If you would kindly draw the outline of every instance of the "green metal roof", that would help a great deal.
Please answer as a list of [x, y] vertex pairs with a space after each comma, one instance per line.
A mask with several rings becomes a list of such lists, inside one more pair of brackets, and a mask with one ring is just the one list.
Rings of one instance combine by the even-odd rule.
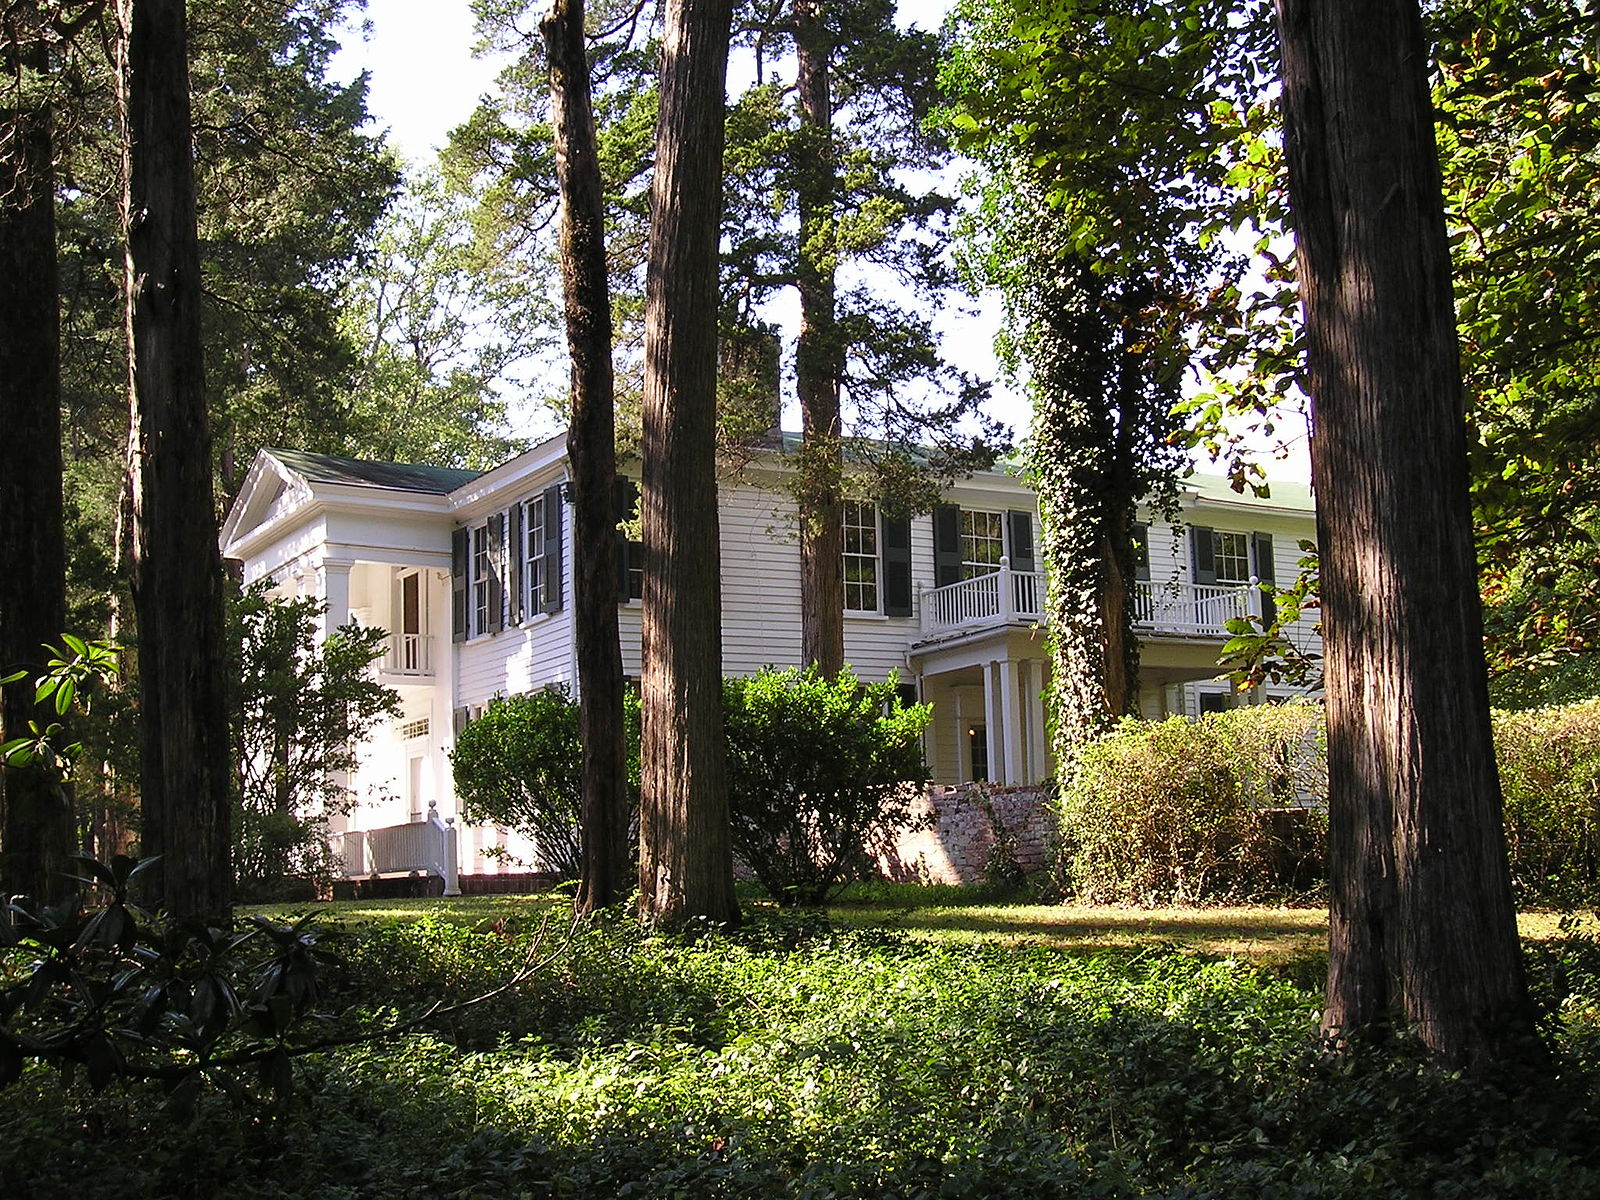
[[272, 449], [267, 452], [287, 466], [314, 482], [376, 487], [444, 495], [479, 477], [482, 471], [409, 464], [400, 464], [343, 458], [295, 450]]
[[1315, 507], [1310, 487], [1304, 483], [1269, 479], [1266, 496], [1258, 496], [1248, 486], [1243, 493], [1234, 491], [1226, 476], [1196, 473], [1181, 481], [1181, 486], [1195, 490], [1201, 500], [1231, 503], [1259, 505], [1313, 512]]

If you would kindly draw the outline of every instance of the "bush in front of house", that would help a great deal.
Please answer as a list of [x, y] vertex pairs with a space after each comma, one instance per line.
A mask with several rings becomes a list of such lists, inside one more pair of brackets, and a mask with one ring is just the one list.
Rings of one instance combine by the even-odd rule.
[[[560, 685], [524, 695], [494, 698], [481, 717], [467, 724], [458, 734], [451, 755], [456, 790], [468, 820], [508, 827], [531, 839], [538, 850], [538, 869], [553, 872], [565, 879], [577, 878], [581, 869], [580, 827], [582, 807], [581, 750], [578, 706]], [[630, 802], [636, 812], [638, 797], [638, 703], [632, 696], [625, 706], [625, 727], [629, 758]]]
[[1306, 893], [1324, 880], [1326, 759], [1322, 712], [1317, 704], [1244, 706], [1191, 721], [1178, 716], [1161, 722], [1127, 721], [1085, 750], [1074, 784], [1061, 796], [1062, 862], [1066, 888], [1075, 898], [1088, 903], [1178, 904]]
[[1600, 902], [1600, 702], [1599, 698], [1573, 704], [1494, 714], [1494, 734], [1504, 802], [1506, 837], [1518, 902], [1562, 906]]
[[768, 670], [749, 678], [728, 678], [724, 684], [727, 767], [735, 851], [773, 897], [785, 905], [821, 905], [847, 882], [869, 872], [869, 842], [891, 837], [915, 823], [913, 807], [927, 776], [921, 741], [932, 711], [927, 705], [904, 705], [894, 680], [862, 685], [848, 669], [832, 680], [812, 670]]

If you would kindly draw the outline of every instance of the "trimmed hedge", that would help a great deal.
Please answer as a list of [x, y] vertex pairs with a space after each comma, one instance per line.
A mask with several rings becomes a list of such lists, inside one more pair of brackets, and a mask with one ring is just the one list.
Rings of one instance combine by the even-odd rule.
[[[1192, 721], [1178, 717], [1157, 723], [1128, 720], [1085, 752], [1077, 781], [1060, 801], [1065, 889], [1084, 901], [1145, 904], [1254, 899], [1307, 894], [1325, 881], [1326, 754], [1320, 705], [1296, 703], [1238, 708]], [[1600, 903], [1600, 699], [1522, 712], [1496, 712], [1493, 718], [1512, 874], [1519, 904], [1566, 906]]]
[[1520, 902], [1562, 906], [1600, 903], [1600, 697], [1575, 704], [1494, 714], [1495, 741], [1505, 808], [1506, 833], [1514, 886]]
[[1078, 898], [1090, 903], [1179, 904], [1306, 891], [1323, 879], [1322, 848], [1325, 837], [1326, 758], [1320, 707], [1308, 703], [1238, 708], [1192, 721], [1178, 716], [1158, 723], [1129, 719], [1084, 752], [1074, 785], [1062, 796], [1060, 807], [1066, 889]]

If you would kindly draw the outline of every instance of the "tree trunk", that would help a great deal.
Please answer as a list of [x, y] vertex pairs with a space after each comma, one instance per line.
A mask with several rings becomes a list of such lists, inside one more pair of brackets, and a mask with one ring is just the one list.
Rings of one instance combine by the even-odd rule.
[[554, 0], [542, 24], [551, 70], [552, 125], [561, 200], [560, 243], [568, 346], [572, 364], [572, 400], [567, 443], [573, 490], [574, 592], [582, 770], [582, 866], [577, 908], [591, 913], [617, 903], [628, 892], [628, 824], [622, 665], [617, 614], [614, 491], [616, 471], [612, 334], [603, 198], [585, 45], [583, 0]]
[[[46, 666], [45, 643], [58, 644], [65, 622], [65, 572], [59, 394], [59, 327], [50, 110], [19, 100], [0, 112], [0, 431], [0, 676], [25, 669], [28, 678], [4, 687], [0, 703], [0, 741], [25, 735], [29, 720], [55, 719], [34, 703], [33, 680]], [[0, 769], [0, 891], [47, 904], [73, 892], [65, 861], [73, 850], [73, 823], [68, 791], [46, 770], [31, 766]], [[20, 89], [24, 70], [48, 71], [50, 55], [36, 6], [14, 15], [0, 59], [6, 77], [0, 88]]]
[[844, 667], [843, 616], [844, 612], [840, 385], [841, 359], [837, 328], [834, 235], [836, 184], [830, 68], [832, 51], [819, 0], [793, 0], [800, 116], [795, 169], [800, 232], [795, 277], [801, 305], [795, 379], [801, 409], [803, 438], [795, 490], [800, 531], [801, 571], [802, 659], [831, 678]]
[[732, 873], [722, 713], [719, 538], [715, 465], [718, 280], [725, 78], [731, 16], [731, 0], [670, 0], [666, 11], [660, 69], [660, 103], [647, 280], [642, 496], [644, 551], [640, 915], [663, 924], [678, 924], [695, 916], [728, 923], [739, 918]]
[[1283, 65], [1285, 136], [1313, 402], [1329, 759], [1331, 940], [1326, 1030], [1342, 1033], [1379, 1028], [1396, 1012], [1448, 1066], [1477, 1066], [1528, 1046], [1533, 1030], [1517, 936], [1491, 739], [1467, 485], [1463, 399], [1424, 39], [1415, 0], [1277, 0]]
[[128, 279], [135, 402], [133, 408], [133, 589], [138, 630], [141, 715], [141, 784], [145, 853], [161, 855], [159, 898], [174, 916], [224, 917], [229, 911], [231, 806], [222, 591], [201, 343], [201, 290], [192, 157], [185, 10], [182, 0], [131, 0], [126, 66], [129, 151], [128, 210]]

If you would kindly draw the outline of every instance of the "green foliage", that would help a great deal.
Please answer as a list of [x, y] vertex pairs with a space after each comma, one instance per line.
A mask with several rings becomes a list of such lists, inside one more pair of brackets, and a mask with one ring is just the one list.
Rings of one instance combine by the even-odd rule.
[[387, 634], [381, 629], [346, 624], [324, 639], [318, 637], [326, 602], [312, 598], [276, 599], [265, 584], [259, 584], [237, 597], [229, 612], [239, 659], [231, 704], [238, 791], [234, 825], [234, 867], [242, 896], [268, 896], [291, 877], [328, 878], [326, 823], [328, 816], [347, 811], [353, 801], [337, 777], [356, 768], [357, 748], [379, 720], [400, 711], [397, 692], [376, 682], [369, 666], [384, 653]]
[[[294, 1093], [266, 1119], [204, 1094], [187, 1124], [153, 1108], [159, 1094], [131, 1089], [89, 1098], [29, 1071], [0, 1115], [0, 1171], [19, 1194], [126, 1200], [197, 1193], [294, 1198], [397, 1195], [711, 1197], [740, 1200], [894, 1197], [1038, 1200], [1296, 1196], [1330, 1200], [1568, 1200], [1600, 1189], [1593, 1010], [1594, 960], [1577, 946], [1559, 951], [1569, 1001], [1556, 1010], [1557, 1077], [1474, 1082], [1436, 1070], [1404, 1044], [1336, 1058], [1314, 1039], [1318, 992], [1237, 964], [1159, 951], [1074, 957], [1031, 947], [944, 948], [789, 919], [684, 941], [654, 936], [628, 923], [593, 927], [481, 1024], [473, 1012], [437, 1033], [342, 1048], [299, 1061]], [[439, 920], [412, 927], [380, 922], [344, 938], [352, 989], [367, 986], [375, 1006], [465, 995], [530, 941], [526, 927], [467, 929]]]
[[507, 405], [500, 392], [529, 362], [550, 349], [552, 306], [524, 274], [513, 279], [480, 247], [467, 203], [432, 175], [415, 178], [378, 228], [373, 252], [347, 283], [340, 328], [358, 350], [358, 361], [341, 399], [355, 425], [345, 453], [378, 460], [488, 469], [516, 454], [525, 444], [508, 436]]
[[[1129, 722], [1086, 751], [1079, 779], [1061, 800], [1061, 815], [1069, 890], [1087, 902], [1180, 903], [1301, 893], [1321, 883], [1325, 831], [1326, 763], [1321, 708], [1312, 704], [1240, 707], [1193, 722], [1178, 717], [1159, 723]], [[1568, 908], [1600, 904], [1600, 699], [1492, 716], [1512, 877], [1520, 903]], [[1309, 803], [1316, 806], [1291, 818], [1276, 810]]]
[[28, 1060], [58, 1068], [70, 1080], [80, 1070], [96, 1093], [116, 1080], [158, 1080], [170, 1110], [187, 1114], [207, 1081], [241, 1098], [253, 1081], [282, 1096], [292, 1086], [289, 1061], [303, 1019], [318, 995], [318, 972], [325, 957], [307, 917], [285, 926], [259, 917], [241, 927], [227, 929], [159, 921], [132, 903], [129, 892], [141, 873], [159, 860], [116, 857], [108, 866], [87, 858], [77, 860], [86, 873], [78, 882], [101, 891], [99, 906], [85, 911], [78, 901], [33, 913], [11, 905], [0, 925], [0, 1088], [16, 1084]]
[[[582, 771], [579, 709], [563, 686], [555, 686], [525, 695], [493, 698], [482, 717], [468, 724], [459, 734], [451, 754], [456, 792], [470, 818], [512, 828], [534, 841], [541, 869], [553, 871], [565, 879], [577, 879], [581, 870]], [[637, 694], [629, 691], [624, 706], [630, 810], [637, 813], [639, 781], [639, 706]]]
[[1084, 751], [1077, 778], [1061, 799], [1062, 838], [1069, 890], [1086, 902], [1181, 903], [1293, 893], [1322, 882], [1321, 849], [1325, 833], [1326, 764], [1320, 705], [1245, 706], [1192, 721], [1177, 716], [1162, 722], [1127, 721]]
[[1549, 665], [1600, 645], [1600, 595], [1594, 585], [1600, 557], [1600, 486], [1595, 466], [1600, 424], [1600, 330], [1595, 321], [1600, 228], [1593, 197], [1600, 182], [1600, 81], [1592, 7], [1579, 0], [1470, 4], [1455, 1], [1438, 5], [1437, 130], [1451, 235], [1463, 369], [1469, 397], [1473, 489], [1488, 615], [1490, 665], [1497, 672]]
[[873, 839], [893, 837], [912, 823], [913, 787], [927, 780], [921, 741], [932, 711], [927, 705], [905, 706], [898, 696], [896, 679], [862, 685], [848, 669], [831, 679], [812, 669], [791, 669], [724, 681], [729, 792], [735, 851], [780, 904], [819, 905], [865, 868]]
[[1522, 712], [1494, 713], [1494, 737], [1504, 803], [1506, 835], [1514, 885], [1520, 902], [1565, 907], [1600, 904], [1600, 698], [1581, 703]]
[[[75, 708], [80, 715], [92, 712], [94, 695], [111, 685], [120, 673], [119, 647], [107, 641], [87, 641], [70, 634], [62, 634], [63, 648], [47, 647], [50, 653], [45, 672], [35, 679], [35, 704], [45, 706], [56, 718], [66, 718]], [[30, 719], [27, 733], [0, 744], [0, 765], [21, 767], [40, 766], [61, 786], [68, 785], [83, 748], [82, 741], [63, 742], [67, 734], [61, 721], [46, 718], [44, 724]], [[21, 671], [0, 678], [0, 685], [16, 682], [27, 676]]]

